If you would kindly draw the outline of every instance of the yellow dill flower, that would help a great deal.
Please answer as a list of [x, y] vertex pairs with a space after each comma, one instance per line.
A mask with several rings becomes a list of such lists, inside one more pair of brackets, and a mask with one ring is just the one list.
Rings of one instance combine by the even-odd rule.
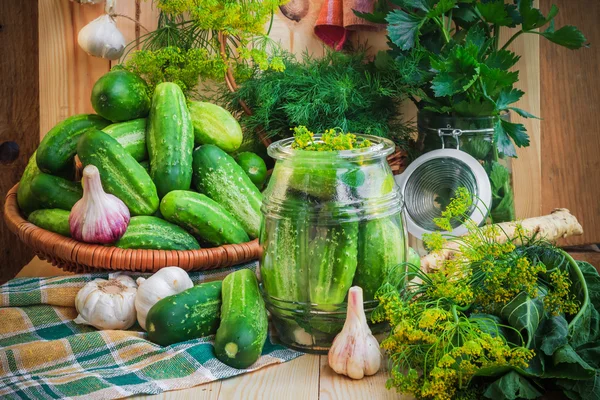
[[446, 242], [446, 240], [440, 232], [435, 231], [435, 232], [423, 234], [422, 238], [425, 245], [430, 251], [437, 251], [441, 250]]

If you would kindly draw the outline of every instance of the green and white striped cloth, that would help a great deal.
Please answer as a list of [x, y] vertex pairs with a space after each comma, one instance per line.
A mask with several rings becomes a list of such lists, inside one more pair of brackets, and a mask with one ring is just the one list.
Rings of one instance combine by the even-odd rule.
[[[108, 279], [109, 273], [90, 274], [44, 278], [28, 278], [14, 279], [0, 287], [0, 399], [53, 399], [58, 398], [113, 399], [139, 394], [155, 394], [170, 390], [181, 389], [250, 372], [268, 365], [289, 361], [303, 354], [275, 344], [269, 335], [260, 359], [248, 369], [238, 370], [221, 363], [214, 355], [212, 337], [202, 338], [164, 347], [149, 342], [137, 324], [128, 331], [98, 331], [92, 327], [75, 324], [72, 320], [78, 315], [73, 305], [77, 291], [88, 282], [97, 278]], [[227, 273], [240, 268], [256, 269], [256, 262], [217, 271], [189, 273], [194, 283], [222, 279]], [[132, 274], [133, 279], [149, 274]]]

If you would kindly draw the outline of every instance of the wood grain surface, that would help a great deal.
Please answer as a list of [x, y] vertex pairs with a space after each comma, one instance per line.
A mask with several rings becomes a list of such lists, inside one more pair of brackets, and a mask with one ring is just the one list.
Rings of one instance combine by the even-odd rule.
[[71, 115], [94, 112], [90, 102], [91, 91], [96, 80], [109, 70], [109, 61], [89, 56], [78, 46], [77, 39], [79, 30], [93, 20], [103, 14], [104, 3], [95, 5], [83, 4], [62, 0], [39, 0], [39, 30], [40, 50], [39, 54], [40, 76], [40, 111], [41, 117], [39, 129], [41, 138], [55, 125]]
[[590, 48], [573, 51], [542, 40], [540, 48], [541, 72], [541, 108], [543, 112], [542, 131], [541, 161], [542, 179], [542, 214], [560, 206], [569, 209], [580, 221], [584, 230], [583, 236], [566, 239], [563, 244], [574, 245], [579, 244], [600, 243], [600, 58], [600, 30], [597, 19], [600, 15], [600, 2], [596, 0], [541, 0], [542, 12], [547, 12], [553, 3], [561, 9], [556, 19], [556, 29], [566, 24], [574, 25], [582, 30], [591, 44]]
[[[0, 199], [4, 200], [6, 193], [20, 178], [29, 158], [36, 148], [39, 141], [38, 133], [40, 120], [38, 76], [38, 37], [37, 33], [38, 17], [38, 0], [26, 1], [0, 1], [0, 151], [3, 160], [0, 164]], [[0, 222], [0, 282], [10, 279], [19, 271], [21, 265], [28, 262], [32, 256], [31, 251], [10, 231], [4, 223]], [[9, 152], [9, 146], [18, 146], [18, 154], [14, 151]]]

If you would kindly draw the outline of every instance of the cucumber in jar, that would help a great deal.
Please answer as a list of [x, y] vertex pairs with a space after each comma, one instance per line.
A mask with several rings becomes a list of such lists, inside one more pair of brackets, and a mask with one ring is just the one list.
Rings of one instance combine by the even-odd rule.
[[373, 300], [376, 292], [383, 282], [389, 269], [394, 266], [405, 262], [405, 240], [399, 214], [388, 217], [373, 219], [362, 222], [358, 231], [358, 259], [356, 271], [352, 285], [359, 286], [363, 289], [364, 300]]

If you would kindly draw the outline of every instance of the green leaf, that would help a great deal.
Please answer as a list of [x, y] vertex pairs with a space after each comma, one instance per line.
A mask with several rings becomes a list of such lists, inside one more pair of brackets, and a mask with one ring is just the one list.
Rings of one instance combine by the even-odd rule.
[[568, 343], [568, 321], [561, 315], [559, 316], [555, 316], [545, 319], [536, 333], [534, 343], [535, 348], [540, 350], [546, 355], [551, 356], [560, 348]]
[[518, 101], [524, 94], [524, 92], [518, 89], [509, 89], [511, 90], [503, 89], [500, 93], [496, 102], [496, 105], [499, 110], [503, 110], [507, 109], [509, 105]]
[[453, 9], [456, 5], [456, 0], [441, 0], [436, 4], [434, 5], [428, 13], [427, 16], [430, 18], [435, 18], [440, 16], [444, 14]]
[[488, 116], [493, 114], [496, 108], [495, 103], [485, 98], [481, 101], [474, 100], [472, 101], [468, 101], [464, 100], [455, 104], [454, 111], [457, 115], [469, 117]]
[[510, 178], [510, 173], [508, 169], [499, 163], [494, 161], [492, 164], [491, 170], [489, 174], [490, 182], [492, 186], [492, 192], [498, 196], [500, 189], [503, 189], [504, 185]]
[[596, 400], [600, 398], [600, 371], [597, 371], [593, 377], [587, 380], [578, 380], [560, 379], [555, 382], [565, 390], [565, 394], [571, 399]]
[[437, 97], [449, 96], [466, 91], [476, 82], [480, 72], [480, 65], [475, 58], [477, 54], [478, 48], [472, 45], [467, 45], [463, 46], [454, 46], [445, 60], [431, 57], [431, 67], [439, 71], [432, 81], [432, 89]]
[[504, 130], [503, 125], [500, 120], [494, 125], [494, 141], [496, 142], [499, 153], [507, 157], [516, 157], [516, 151], [514, 146], [510, 138]]
[[432, 3], [436, 0], [396, 0], [396, 3], [404, 8], [410, 9], [412, 8], [416, 8], [421, 10], [427, 12], [431, 9], [432, 5]]
[[371, 13], [366, 13], [358, 11], [357, 11], [353, 9], [353, 13], [358, 17], [377, 24], [385, 24], [386, 22], [386, 17], [388, 13], [384, 11], [375, 11]]
[[462, 144], [460, 149], [466, 152], [475, 158], [479, 160], [484, 160], [487, 156], [492, 148], [493, 144], [491, 140], [486, 140], [486, 138], [478, 137], [473, 137], [468, 139]]
[[555, 17], [558, 12], [558, 8], [554, 5], [552, 6], [547, 18], [543, 15], [539, 9], [533, 7], [533, 0], [521, 0], [519, 3], [519, 12], [521, 16], [522, 20], [522, 26], [524, 31], [528, 31], [539, 28], [547, 23]]
[[515, 220], [514, 195], [510, 185], [508, 185], [503, 194], [499, 203], [493, 201], [492, 205], [492, 209], [490, 212], [492, 223], [495, 223]]
[[484, 45], [488, 38], [486, 33], [484, 29], [479, 25], [475, 25], [470, 28], [467, 32], [465, 39], [465, 43], [470, 43], [480, 48]]
[[555, 24], [551, 23], [550, 27], [540, 34], [552, 42], [562, 46], [573, 50], [578, 49], [582, 47], [586, 44], [586, 38], [580, 30], [574, 26], [568, 25], [562, 27], [556, 31], [554, 29], [554, 25]]
[[568, 343], [554, 352], [552, 356], [553, 366], [547, 368], [544, 377], [549, 378], [559, 378], [579, 380], [584, 380], [593, 377], [596, 372], [595, 368], [586, 363]]
[[540, 119], [540, 118], [526, 111], [516, 107], [507, 107], [511, 110], [514, 111], [519, 115], [522, 117], [527, 118], [529, 118]]
[[518, 147], [527, 147], [530, 143], [529, 136], [527, 135], [525, 126], [522, 124], [512, 123], [505, 120], [501, 120], [502, 128], [514, 142]]
[[513, 87], [511, 86], [518, 81], [518, 71], [508, 71], [497, 68], [490, 68], [484, 64], [485, 65], [481, 65], [481, 80], [487, 95], [491, 97], [495, 97], [504, 89]]
[[505, 8], [503, 0], [492, 0], [494, 1], [482, 2], [477, 2], [477, 9], [480, 13], [485, 21], [492, 24], [497, 24], [501, 26], [507, 26], [512, 25], [513, 21], [508, 14]]
[[521, 292], [500, 310], [500, 316], [506, 320], [513, 327], [518, 330], [527, 332], [527, 348], [532, 341], [533, 341], [534, 335], [538, 327], [543, 316], [544, 308], [543, 302], [540, 295], [536, 298], [532, 298], [525, 292]]
[[469, 320], [476, 323], [479, 329], [483, 332], [495, 337], [499, 336], [503, 337], [505, 336], [503, 330], [506, 329], [501, 326], [502, 322], [501, 318], [495, 315], [482, 313], [474, 313], [469, 316]]
[[533, 399], [539, 398], [542, 394], [524, 377], [515, 371], [510, 371], [499, 379], [489, 385], [484, 394], [485, 397], [495, 400]]
[[514, 66], [518, 61], [521, 58], [513, 52], [508, 50], [499, 50], [491, 53], [485, 61], [484, 63], [490, 68], [494, 69], [494, 68], [507, 70]]
[[386, 19], [388, 23], [388, 35], [391, 41], [402, 50], [409, 50], [415, 46], [416, 37], [422, 23], [425, 20], [421, 17], [409, 14], [401, 10], [394, 10], [393, 12], [389, 13]]
[[478, 21], [479, 19], [473, 7], [469, 5], [462, 4], [458, 4], [458, 7], [453, 10], [453, 19], [459, 26], [464, 27], [468, 27], [473, 23]]

